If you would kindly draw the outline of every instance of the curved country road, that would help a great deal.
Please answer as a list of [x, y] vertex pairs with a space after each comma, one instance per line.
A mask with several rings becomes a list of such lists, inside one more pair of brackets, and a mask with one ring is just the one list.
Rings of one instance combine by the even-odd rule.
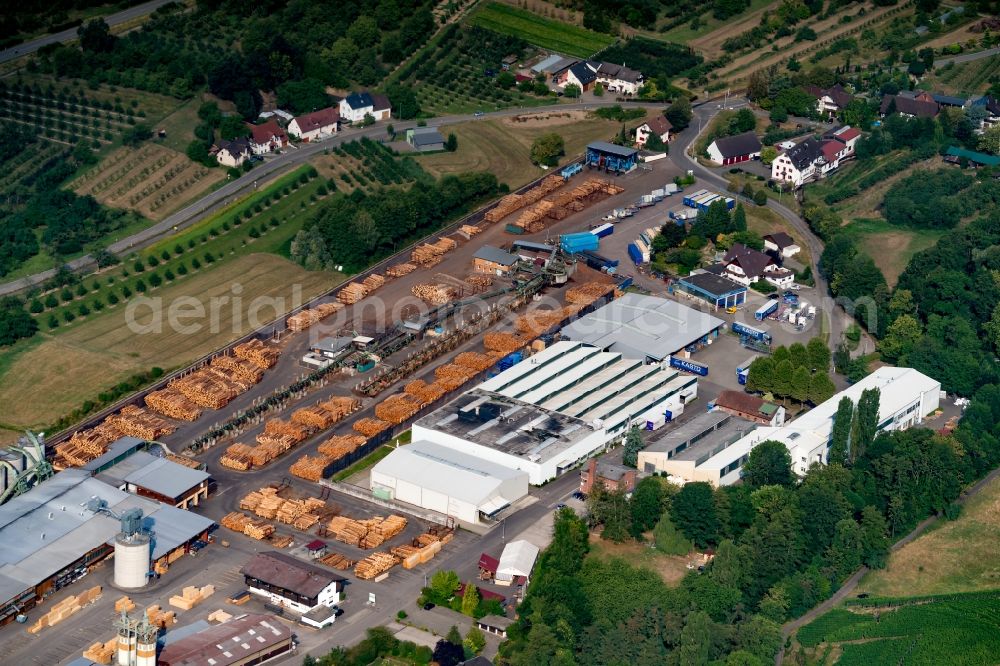
[[[364, 137], [373, 138], [386, 136], [386, 123], [382, 123], [363, 129], [347, 129], [322, 142], [297, 144], [279, 155], [269, 158], [238, 179], [226, 182], [223, 186], [163, 220], [108, 246], [108, 250], [119, 255], [141, 249], [164, 236], [196, 223], [216, 210], [230, 203], [238, 196], [290, 169], [302, 165], [310, 158], [335, 145]], [[595, 107], [620, 104], [613, 99], [513, 109], [484, 113], [484, 119], [539, 112], [583, 110]], [[49, 269], [0, 285], [0, 296], [16, 293], [47, 280], [55, 274], [55, 269]], [[476, 120], [474, 113], [433, 118], [426, 120], [427, 127], [441, 127]], [[89, 270], [95, 267], [94, 259], [88, 254], [67, 262], [70, 269], [75, 271]], [[398, 135], [416, 126], [416, 121], [394, 121], [394, 125]], [[649, 107], [662, 106], [648, 103]]]
[[[865, 574], [870, 570], [863, 565], [828, 599], [801, 616], [784, 624], [782, 628], [782, 646], [776, 656], [775, 661], [776, 666], [780, 666], [783, 660], [786, 640], [799, 629], [838, 605], [854, 591]], [[963, 506], [968, 500], [982, 491], [984, 487], [1000, 476], [1000, 468], [997, 468], [962, 493], [956, 502]], [[890, 550], [894, 552], [913, 541], [923, 533], [931, 525], [938, 520], [940, 516], [931, 516], [920, 523], [908, 534], [892, 545]]]

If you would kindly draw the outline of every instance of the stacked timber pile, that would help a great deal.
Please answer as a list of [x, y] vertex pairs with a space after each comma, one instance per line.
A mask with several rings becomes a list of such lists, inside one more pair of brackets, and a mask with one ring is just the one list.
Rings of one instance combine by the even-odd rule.
[[294, 411], [291, 416], [292, 423], [316, 430], [321, 430], [331, 427], [336, 421], [335, 416], [318, 405], [314, 405], [301, 408]]
[[269, 544], [276, 548], [285, 548], [291, 545], [294, 539], [290, 535], [282, 534], [273, 534], [268, 539]]
[[326, 527], [327, 532], [333, 535], [336, 540], [355, 546], [359, 545], [368, 532], [369, 527], [365, 521], [359, 521], [343, 516], [337, 516], [330, 520]]
[[120, 614], [123, 612], [129, 613], [137, 607], [134, 602], [128, 596], [124, 596], [115, 601], [114, 609], [116, 614]]
[[447, 391], [451, 391], [471, 380], [475, 376], [476, 371], [463, 366], [453, 364], [441, 365], [435, 369], [435, 376], [438, 384]]
[[221, 609], [217, 609], [208, 615], [206, 619], [211, 623], [216, 624], [223, 624], [232, 619], [233, 615]]
[[292, 475], [309, 481], [316, 482], [320, 481], [324, 476], [325, 471], [334, 461], [333, 459], [324, 455], [312, 456], [304, 455], [289, 467], [289, 471]]
[[416, 414], [423, 406], [421, 402], [409, 393], [402, 393], [391, 396], [375, 407], [375, 415], [382, 420], [397, 425], [402, 423]]
[[129, 405], [122, 408], [119, 413], [111, 416], [107, 419], [108, 423], [124, 435], [131, 436], [146, 440], [155, 440], [176, 430], [176, 427], [159, 417], [135, 405]]
[[373, 437], [390, 428], [391, 424], [381, 420], [366, 417], [358, 420], [352, 426], [355, 431], [367, 437]]
[[408, 523], [406, 518], [397, 514], [392, 514], [385, 518], [377, 528], [377, 531], [383, 536], [384, 540], [388, 540], [394, 537], [403, 531]]
[[28, 629], [29, 633], [36, 634], [46, 627], [52, 626], [77, 613], [84, 607], [92, 603], [102, 596], [102, 590], [101, 586], [95, 586], [78, 595], [70, 596], [57, 603], [45, 614], [41, 616], [33, 626]]
[[394, 514], [385, 518], [377, 516], [367, 520], [355, 520], [342, 516], [334, 517], [327, 526], [327, 531], [339, 541], [365, 549], [374, 548], [397, 535], [404, 530], [407, 524], [407, 518]]
[[479, 226], [471, 225], [462, 225], [458, 231], [469, 237], [475, 236], [483, 231]]
[[102, 455], [107, 451], [109, 444], [118, 438], [110, 434], [107, 429], [92, 428], [75, 432], [70, 439], [55, 446], [53, 465], [58, 470], [76, 466], [81, 466]]
[[581, 211], [587, 206], [602, 198], [622, 192], [622, 188], [606, 180], [591, 178], [580, 185], [570, 190], [565, 190], [548, 199], [539, 201], [530, 208], [524, 211], [513, 224], [530, 232], [536, 232], [543, 229], [547, 220], [561, 220], [572, 213]]
[[201, 463], [186, 456], [169, 453], [165, 454], [166, 459], [189, 468], [199, 470], [203, 469], [202, 463]]
[[229, 446], [219, 460], [221, 465], [228, 468], [240, 471], [248, 471], [252, 465], [252, 455], [254, 447], [241, 443], [237, 443]]
[[335, 569], [342, 570], [347, 570], [355, 566], [356, 562], [340, 554], [332, 552], [318, 559], [320, 562]]
[[274, 418], [267, 421], [263, 432], [256, 437], [258, 444], [275, 444], [289, 448], [305, 440], [309, 435], [309, 430], [301, 425], [288, 421], [284, 421], [279, 418]]
[[294, 499], [286, 499], [279, 496], [277, 488], [273, 487], [265, 487], [249, 493], [241, 499], [240, 509], [251, 511], [260, 518], [276, 520], [285, 524], [294, 525], [297, 529], [308, 530], [321, 520], [319, 515], [326, 511], [326, 503], [322, 500], [315, 498], [310, 498], [302, 500]]
[[521, 228], [530, 233], [541, 231], [545, 225], [545, 221], [556, 206], [550, 201], [544, 200], [527, 209], [514, 221], [513, 225]]
[[202, 368], [187, 375], [174, 379], [168, 383], [168, 387], [181, 393], [192, 402], [204, 408], [221, 409], [242, 392], [240, 385], [208, 372], [206, 368]]
[[442, 254], [436, 246], [426, 243], [414, 248], [411, 254], [411, 263], [426, 267], [431, 267], [436, 265], [443, 260]]
[[545, 196], [559, 188], [566, 182], [560, 175], [552, 175], [547, 177], [538, 185], [522, 194], [511, 194], [502, 198], [496, 207], [485, 213], [484, 219], [491, 223], [500, 221], [509, 215], [523, 208], [540, 200]]
[[437, 306], [446, 304], [456, 298], [456, 294], [454, 288], [447, 285], [439, 284], [435, 285], [429, 284], [418, 284], [412, 287], [411, 292], [417, 297], [429, 304]]
[[385, 573], [398, 564], [399, 560], [389, 553], [382, 552], [378, 552], [370, 555], [356, 565], [354, 571], [357, 576], [362, 579], [369, 580], [376, 578]]
[[211, 362], [211, 366], [219, 369], [228, 373], [239, 380], [253, 384], [260, 382], [263, 377], [263, 370], [254, 362], [244, 359], [236, 357], [223, 355], [214, 357]]
[[423, 404], [429, 404], [435, 402], [447, 393], [445, 389], [436, 383], [428, 384], [426, 381], [418, 379], [408, 383], [404, 388], [405, 392], [417, 398]]
[[187, 421], [195, 421], [201, 416], [201, 409], [193, 402], [177, 391], [169, 388], [151, 392], [145, 396], [144, 401], [147, 407], [156, 412], [170, 418]]
[[367, 440], [363, 435], [344, 435], [334, 436], [319, 445], [318, 449], [319, 453], [327, 457], [333, 462], [339, 460], [348, 455], [364, 444]]
[[402, 566], [406, 569], [411, 569], [419, 564], [426, 563], [432, 559], [442, 549], [442, 542], [435, 538], [431, 543], [424, 544], [396, 546], [389, 551], [395, 556], [401, 560]]
[[457, 248], [457, 242], [453, 239], [449, 237], [442, 237], [432, 245], [438, 248], [442, 254], [450, 251]]
[[347, 416], [361, 408], [361, 401], [356, 398], [344, 396], [335, 396], [325, 401], [319, 402], [317, 405], [335, 417], [335, 422], [338, 422]]
[[339, 311], [344, 307], [343, 303], [337, 302], [322, 303], [311, 309], [305, 309], [294, 315], [289, 316], [286, 323], [290, 331], [296, 332], [307, 329], [327, 317]]
[[252, 538], [263, 541], [269, 538], [275, 533], [275, 526], [263, 520], [251, 520], [244, 526], [243, 533]]
[[453, 362], [457, 365], [462, 366], [480, 372], [492, 367], [496, 361], [493, 357], [487, 355], [474, 352], [464, 352], [456, 356]]
[[508, 333], [500, 332], [491, 332], [484, 335], [484, 347], [489, 351], [499, 352], [506, 355], [524, 348], [526, 344], [526, 341], [517, 336]]
[[266, 370], [274, 366], [280, 355], [280, 351], [277, 346], [266, 343], [258, 339], [253, 339], [234, 347], [233, 352], [236, 357], [250, 361], [262, 369]]
[[367, 296], [369, 292], [365, 285], [356, 282], [352, 282], [340, 290], [337, 294], [338, 301], [346, 305], [352, 305], [358, 302]]
[[468, 276], [464, 280], [465, 282], [474, 287], [481, 289], [485, 289], [489, 287], [493, 284], [493, 279], [491, 276], [483, 274], [473, 274]]
[[380, 288], [385, 284], [386, 280], [384, 277], [376, 273], [374, 273], [365, 278], [365, 279], [362, 283], [369, 294]]
[[519, 317], [515, 324], [519, 334], [526, 339], [531, 339], [537, 337], [563, 321], [571, 313], [561, 308], [557, 310], [535, 310]]
[[190, 610], [214, 594], [216, 588], [212, 585], [207, 585], [200, 588], [193, 586], [187, 586], [183, 588], [181, 595], [174, 595], [170, 597], [168, 601], [169, 605], [184, 610]]
[[117, 652], [117, 636], [103, 643], [98, 642], [93, 644], [82, 653], [83, 658], [95, 663], [105, 665], [110, 665]]
[[565, 297], [566, 302], [576, 304], [588, 305], [610, 293], [615, 290], [615, 284], [596, 282], [589, 282], [567, 290]]
[[236, 532], [242, 533], [245, 527], [252, 519], [251, 517], [244, 513], [236, 511], [228, 513], [220, 520], [220, 524], [226, 528]]
[[412, 263], [406, 262], [389, 267], [386, 271], [386, 275], [392, 278], [402, 277], [416, 270], [417, 266]]
[[165, 611], [157, 604], [147, 607], [144, 614], [148, 617], [150, 624], [162, 628], [166, 628], [176, 623], [176, 611]]

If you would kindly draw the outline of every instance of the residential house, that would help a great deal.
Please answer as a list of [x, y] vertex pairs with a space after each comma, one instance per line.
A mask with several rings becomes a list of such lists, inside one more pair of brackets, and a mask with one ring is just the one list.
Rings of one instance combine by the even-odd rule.
[[560, 86], [564, 88], [566, 85], [573, 84], [577, 85], [581, 91], [588, 91], [593, 89], [598, 77], [596, 71], [590, 67], [588, 63], [580, 61], [569, 67], [561, 81]]
[[980, 122], [978, 130], [981, 132], [1000, 122], [1000, 101], [994, 97], [987, 95], [972, 101], [971, 106], [985, 108], [986, 114]]
[[772, 251], [785, 258], [791, 257], [798, 253], [801, 249], [790, 235], [784, 232], [777, 232], [768, 234], [763, 237], [765, 249]]
[[665, 144], [669, 143], [671, 136], [672, 124], [662, 115], [657, 115], [636, 128], [636, 145], [643, 148], [649, 140], [650, 136], [657, 135], [661, 142]]
[[817, 99], [817, 112], [822, 115], [827, 117], [832, 116], [839, 112], [844, 110], [853, 99], [853, 96], [849, 93], [838, 83], [830, 87], [824, 89], [814, 85], [805, 86], [805, 91]]
[[426, 127], [417, 127], [407, 131], [406, 136], [406, 141], [418, 151], [423, 152], [442, 150], [445, 148], [445, 139], [436, 128]]
[[850, 126], [843, 126], [830, 131], [823, 135], [825, 140], [832, 140], [841, 143], [845, 149], [844, 156], [853, 155], [857, 142], [861, 136], [861, 131]]
[[325, 135], [336, 134], [339, 128], [340, 115], [336, 107], [329, 107], [300, 116], [293, 119], [288, 127], [289, 134], [304, 141], [313, 141]]
[[757, 396], [740, 391], [732, 390], [723, 390], [714, 401], [714, 409], [767, 426], [776, 427], [784, 425], [785, 411], [784, 407], [768, 402]]
[[366, 92], [354, 92], [340, 101], [339, 110], [341, 119], [351, 122], [358, 122], [363, 120], [366, 115], [370, 115], [377, 121], [390, 119], [391, 107], [388, 98], [382, 95]]
[[250, 145], [252, 151], [254, 155], [261, 155], [277, 151], [287, 146], [288, 142], [288, 137], [284, 129], [279, 126], [275, 120], [271, 119], [266, 122], [259, 125], [246, 124], [251, 132]]
[[628, 95], [636, 95], [645, 81], [641, 72], [628, 68], [624, 64], [620, 65], [613, 63], [588, 61], [587, 65], [597, 73], [597, 82], [602, 84], [607, 91], [614, 93]]
[[965, 98], [940, 94], [936, 93], [931, 96], [933, 101], [937, 103], [941, 107], [947, 106], [957, 108], [963, 108], [967, 105], [969, 100]]
[[896, 95], [884, 95], [881, 100], [880, 115], [884, 117], [891, 114], [893, 107], [901, 116], [923, 118], [932, 118], [938, 116], [939, 106], [930, 94], [923, 91], [915, 96], [902, 94]]
[[726, 277], [746, 287], [755, 282], [763, 280], [779, 288], [785, 288], [794, 283], [794, 273], [779, 266], [776, 260], [767, 254], [748, 247], [741, 243], [737, 243], [724, 255], [723, 262], [726, 268]]
[[218, 140], [217, 145], [218, 149], [216, 153], [216, 157], [217, 161], [220, 165], [233, 168], [240, 167], [251, 156], [251, 146], [250, 141], [246, 138], [240, 137], [230, 141], [228, 140]]
[[796, 188], [818, 177], [819, 169], [824, 158], [822, 144], [815, 137], [810, 136], [778, 156], [772, 164], [772, 180], [790, 184]]
[[708, 146], [707, 151], [711, 160], [717, 164], [728, 165], [759, 158], [762, 146], [757, 136], [751, 131], [739, 135], [717, 138]]
[[274, 604], [287, 607], [299, 613], [306, 613], [318, 606], [332, 607], [340, 601], [344, 583], [344, 578], [315, 565], [278, 551], [265, 551], [255, 555], [240, 571], [250, 592], [262, 596]]
[[590, 458], [585, 468], [581, 470], [580, 493], [589, 494], [595, 485], [600, 485], [609, 491], [621, 490], [630, 494], [635, 488], [638, 470], [621, 465], [605, 462], [600, 462], [595, 458]]

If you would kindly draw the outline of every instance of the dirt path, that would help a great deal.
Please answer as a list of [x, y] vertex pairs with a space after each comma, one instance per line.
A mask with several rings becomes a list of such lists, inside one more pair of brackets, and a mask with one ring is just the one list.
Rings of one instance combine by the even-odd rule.
[[[782, 633], [783, 641], [782, 646], [775, 658], [775, 666], [780, 666], [783, 660], [785, 650], [784, 645], [786, 640], [793, 635], [799, 629], [836, 606], [854, 591], [862, 578], [870, 570], [862, 565], [841, 587], [834, 595], [802, 616], [788, 622], [782, 626]], [[997, 468], [965, 491], [956, 500], [958, 504], [963, 504], [976, 495], [993, 480], [1000, 477], [1000, 468]], [[896, 551], [917, 538], [932, 524], [939, 519], [939, 516], [931, 516], [920, 523], [909, 533], [891, 546], [891, 551]]]

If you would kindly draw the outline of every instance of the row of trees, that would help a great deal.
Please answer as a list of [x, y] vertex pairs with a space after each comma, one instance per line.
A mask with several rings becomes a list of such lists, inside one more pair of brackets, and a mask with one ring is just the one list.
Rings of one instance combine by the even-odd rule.
[[878, 391], [864, 392], [856, 407], [843, 404], [837, 415], [833, 459], [829, 465], [814, 464], [801, 479], [793, 473], [787, 448], [781, 442], [763, 442], [751, 452], [741, 485], [715, 488], [706, 483], [688, 483], [678, 490], [654, 478], [642, 481], [630, 500], [599, 492], [591, 502], [592, 520], [601, 521], [606, 537], [626, 538], [653, 523], [654, 545], [684, 555], [688, 544], [714, 549], [715, 556], [703, 573], [690, 571], [677, 587], [667, 587], [656, 573], [621, 560], [589, 557], [588, 524], [566, 508], [556, 515], [553, 543], [541, 555], [517, 624], [508, 631], [511, 640], [502, 646], [498, 662], [505, 665], [642, 663], [669, 664], [709, 663], [769, 664], [780, 643], [780, 623], [818, 604], [861, 565], [884, 567], [890, 544], [930, 514], [958, 515], [953, 503], [964, 485], [974, 481], [1000, 462], [1000, 386], [990, 385], [978, 391], [952, 438], [921, 428], [877, 434]]
[[830, 398], [837, 391], [829, 375], [829, 368], [831, 357], [830, 351], [822, 338], [814, 337], [806, 345], [795, 343], [788, 347], [782, 346], [775, 348], [770, 356], [763, 356], [757, 359], [751, 364], [748, 375], [746, 389], [752, 392], [768, 393], [781, 398], [791, 398], [802, 404], [807, 402], [816, 405]]

